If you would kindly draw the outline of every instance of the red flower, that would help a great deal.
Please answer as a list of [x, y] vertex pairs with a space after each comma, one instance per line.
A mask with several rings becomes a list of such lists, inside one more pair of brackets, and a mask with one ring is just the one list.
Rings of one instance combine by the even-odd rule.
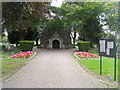
[[99, 56], [86, 52], [75, 52], [76, 55], [80, 58], [87, 58], [85, 59], [90, 58], [99, 58]]
[[11, 56], [10, 58], [27, 58], [31, 56], [34, 52], [35, 51], [25, 51], [27, 52], [22, 52]]

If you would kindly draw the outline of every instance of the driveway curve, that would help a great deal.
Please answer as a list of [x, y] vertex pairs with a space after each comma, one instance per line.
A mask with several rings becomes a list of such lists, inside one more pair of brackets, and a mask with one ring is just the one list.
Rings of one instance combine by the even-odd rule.
[[74, 57], [73, 56], [74, 50], [52, 50], [38, 49], [34, 49], [38, 52], [37, 54], [33, 59], [32, 57], [31, 63], [30, 63], [21, 70], [14, 75], [8, 80], [4, 82], [3, 83], [3, 88], [103, 88], [107, 86], [102, 83], [102, 80], [98, 79], [91, 75], [90, 75], [81, 68]]

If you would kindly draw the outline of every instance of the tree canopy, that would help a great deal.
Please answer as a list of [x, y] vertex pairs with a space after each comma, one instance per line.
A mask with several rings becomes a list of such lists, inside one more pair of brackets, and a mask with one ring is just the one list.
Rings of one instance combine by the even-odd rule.
[[[75, 44], [76, 38], [78, 34], [79, 36], [79, 40], [89, 41], [93, 43], [94, 44], [98, 44], [98, 39], [102, 37], [110, 37], [113, 35], [110, 33], [106, 33], [106, 31], [113, 32], [117, 35], [118, 29], [118, 4], [117, 2], [62, 2], [64, 3], [60, 6], [62, 7], [57, 7], [51, 6], [50, 8], [50, 3], [46, 2], [5, 2], [3, 3], [2, 4], [3, 8], [2, 9], [3, 31], [6, 29], [9, 34], [10, 32], [10, 35], [13, 31], [19, 31], [21, 35], [18, 35], [18, 32], [17, 33], [18, 36], [25, 37], [21, 39], [30, 39], [28, 33], [34, 33], [34, 35], [30, 34], [34, 37], [40, 38], [38, 37], [41, 36], [41, 31], [46, 27], [50, 30], [65, 30], [69, 31], [71, 36], [73, 40], [73, 44]], [[56, 15], [51, 21], [51, 17], [50, 12], [54, 13]], [[108, 27], [107, 30], [103, 29], [103, 26]], [[29, 30], [28, 28], [29, 26]]]
[[113, 30], [112, 27], [113, 29], [116, 25], [117, 21], [117, 14], [118, 16], [117, 9], [119, 7], [115, 6], [118, 4], [114, 2], [64, 2], [61, 7], [57, 8], [58, 7], [51, 7], [51, 11], [61, 18], [63, 18], [60, 20], [63, 20], [64, 24], [64, 28], [68, 28], [68, 30], [72, 33], [74, 33], [73, 35], [71, 34], [73, 36], [73, 40], [75, 44], [76, 34], [77, 33], [79, 33], [79, 39], [81, 40], [85, 40], [90, 41], [96, 44], [98, 44], [98, 39], [105, 36], [105, 33], [102, 27], [106, 25], [108, 25], [111, 31]]
[[[3, 8], [2, 6], [2, 12], [3, 28], [3, 33], [6, 28], [7, 31], [9, 35], [10, 32], [10, 34], [14, 31], [18, 31], [20, 35], [22, 40], [26, 39], [30, 39], [28, 33], [33, 32], [37, 32], [35, 33], [42, 31], [40, 30], [44, 28], [44, 23], [49, 16], [50, 14], [48, 8], [50, 5], [50, 3], [48, 2], [3, 2], [2, 4]], [[36, 36], [37, 38], [38, 36], [38, 34], [35, 34]], [[28, 29], [28, 27], [30, 28], [32, 29]], [[30, 34], [31, 36], [35, 36]], [[31, 40], [33, 40], [32, 38]]]
[[2, 14], [3, 18], [3, 27], [7, 28], [8, 31], [12, 30], [16, 30], [16, 29], [20, 30], [24, 30], [28, 28], [28, 27], [32, 25], [33, 27], [33, 23], [40, 20], [41, 17], [46, 15], [48, 12], [47, 8], [48, 10], [47, 4], [48, 4], [50, 3], [36, 2], [3, 2], [2, 5], [3, 6], [2, 9], [3, 11], [2, 12], [3, 16]]

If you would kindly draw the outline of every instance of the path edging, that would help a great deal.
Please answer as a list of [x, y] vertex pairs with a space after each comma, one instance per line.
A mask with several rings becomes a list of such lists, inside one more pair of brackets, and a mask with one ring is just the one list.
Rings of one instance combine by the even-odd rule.
[[[15, 70], [14, 70], [10, 73], [9, 73], [6, 75], [0, 78], [1, 80], [2, 78], [2, 83], [4, 81], [5, 82], [12, 78], [11, 76], [12, 76], [16, 73], [20, 72], [22, 70], [32, 62], [28, 61], [26, 62], [21, 66], [19, 67]], [[26, 59], [30, 59], [34, 57], [37, 53], [36, 52], [30, 57]]]

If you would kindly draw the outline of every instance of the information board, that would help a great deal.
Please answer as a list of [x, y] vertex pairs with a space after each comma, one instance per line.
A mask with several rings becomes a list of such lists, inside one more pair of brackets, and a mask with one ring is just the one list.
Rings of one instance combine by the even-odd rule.
[[100, 76], [102, 73], [102, 56], [114, 58], [114, 79], [116, 82], [116, 44], [115, 39], [111, 38], [107, 39], [106, 38], [102, 38], [100, 39], [99, 40], [99, 49], [100, 63]]
[[115, 57], [116, 56], [115, 51], [116, 53], [115, 48], [116, 48], [115, 41], [114, 39], [105, 39], [101, 38], [103, 39], [99, 39], [99, 54], [100, 56], [111, 57]]

